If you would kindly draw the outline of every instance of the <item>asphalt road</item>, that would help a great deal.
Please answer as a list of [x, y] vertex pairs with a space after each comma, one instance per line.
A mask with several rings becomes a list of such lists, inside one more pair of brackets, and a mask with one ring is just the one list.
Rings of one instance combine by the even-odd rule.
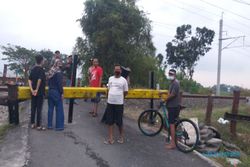
[[[178, 167], [182, 166], [189, 167], [199, 166], [206, 167], [211, 167], [208, 163], [202, 160], [192, 153], [188, 154], [181, 153], [177, 150], [166, 150], [164, 147], [164, 139], [162, 136], [150, 137], [143, 136], [139, 131], [136, 122], [128, 119], [124, 120], [125, 127], [126, 141], [124, 144], [104, 145], [103, 141], [107, 134], [107, 127], [100, 122], [104, 110], [103, 108], [99, 109], [99, 117], [93, 119], [88, 113], [92, 105], [81, 100], [79, 105], [75, 105], [74, 114], [74, 119], [72, 124], [66, 124], [66, 127], [64, 131], [60, 132], [49, 130], [42, 132], [30, 129], [29, 132], [30, 159], [28, 163], [28, 167], [109, 167], [151, 167], [155, 166], [159, 167], [164, 166]], [[65, 121], [67, 120], [68, 106], [65, 104]], [[47, 111], [46, 105], [44, 110]], [[46, 112], [44, 112], [44, 116], [45, 118]]]
[[[11, 129], [5, 139], [4, 143], [0, 144], [0, 166], [3, 167], [155, 167], [153, 166], [162, 167], [210, 167], [209, 164], [201, 159], [196, 155], [192, 153], [186, 154], [182, 153], [177, 150], [168, 150], [164, 148], [164, 139], [162, 136], [150, 137], [143, 136], [137, 127], [137, 123], [129, 119], [124, 119], [126, 142], [122, 144], [107, 145], [103, 144], [104, 139], [107, 135], [107, 128], [104, 124], [100, 123], [104, 108], [100, 108], [99, 117], [93, 119], [88, 113], [92, 105], [81, 100], [79, 105], [74, 105], [74, 119], [72, 124], [66, 124], [65, 130], [60, 132], [52, 130], [39, 131], [28, 128], [29, 119], [24, 119], [19, 127]], [[46, 123], [47, 115], [47, 102], [45, 102], [43, 112], [44, 123]], [[64, 104], [65, 112], [65, 122], [67, 121], [68, 111], [68, 105]], [[28, 117], [28, 110], [27, 108], [24, 117]], [[24, 106], [29, 106], [29, 103]]]

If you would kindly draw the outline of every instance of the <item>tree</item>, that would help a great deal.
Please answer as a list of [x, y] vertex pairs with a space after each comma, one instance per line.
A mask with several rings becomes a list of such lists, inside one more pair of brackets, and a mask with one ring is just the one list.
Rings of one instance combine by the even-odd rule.
[[194, 69], [197, 64], [197, 62], [200, 58], [200, 57], [205, 55], [211, 48], [211, 44], [212, 44], [215, 33], [213, 30], [208, 29], [205, 27], [201, 28], [197, 27], [196, 30], [195, 35], [192, 36], [192, 29], [191, 25], [183, 25], [179, 27], [178, 26], [176, 32], [175, 39], [171, 40], [173, 41], [166, 44], [167, 49], [166, 50], [166, 56], [167, 64], [171, 65], [172, 67], [180, 69], [182, 75], [186, 76], [190, 79], [192, 79], [194, 71]]
[[[54, 56], [54, 54], [51, 50], [47, 49], [42, 49], [44, 50], [41, 50], [37, 53], [40, 54], [42, 57], [43, 55], [44, 60], [44, 64], [43, 66], [46, 72], [48, 72], [50, 69], [52, 65], [51, 62], [52, 64], [52, 60]], [[62, 58], [63, 63], [66, 63], [67, 57], [68, 55], [62, 53], [61, 56], [61, 60]]]
[[[89, 65], [89, 59], [94, 57], [98, 58], [101, 65], [104, 69], [104, 81], [113, 73], [113, 66], [115, 63], [119, 63], [124, 66], [129, 66], [132, 70], [131, 77], [132, 83], [133, 81], [138, 85], [147, 85], [148, 81], [144, 79], [138, 79], [138, 76], [148, 77], [148, 71], [156, 69], [154, 60], [155, 58], [155, 48], [152, 42], [150, 22], [145, 13], [139, 9], [135, 4], [135, 0], [87, 0], [85, 3], [85, 8], [83, 16], [79, 20], [85, 38], [77, 38], [77, 42], [74, 50], [77, 51], [82, 61], [85, 74]], [[142, 64], [143, 61], [146, 64]]]
[[51, 64], [54, 54], [53, 52], [49, 50], [44, 49], [40, 51], [39, 50], [39, 54], [44, 57], [44, 67], [46, 72], [49, 71], [49, 70], [51, 66]]
[[35, 59], [36, 51], [32, 49], [30, 49], [30, 50], [20, 46], [15, 45], [15, 47], [9, 44], [6, 46], [1, 46], [1, 49], [4, 51], [1, 53], [7, 57], [2, 59], [5, 60], [6, 60], [10, 63], [8, 65], [10, 69], [11, 70], [15, 71], [18, 74], [22, 76], [25, 80], [27, 83], [28, 77], [28, 73], [33, 65], [35, 64]]

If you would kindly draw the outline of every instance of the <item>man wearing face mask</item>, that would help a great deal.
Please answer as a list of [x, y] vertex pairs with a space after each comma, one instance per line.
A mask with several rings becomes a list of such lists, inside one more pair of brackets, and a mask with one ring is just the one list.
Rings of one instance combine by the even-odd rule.
[[167, 99], [166, 100], [166, 105], [168, 112], [168, 117], [170, 126], [171, 140], [170, 144], [166, 145], [167, 150], [168, 149], [172, 149], [176, 148], [175, 139], [175, 120], [178, 118], [180, 110], [180, 99], [179, 95], [180, 87], [179, 82], [176, 78], [176, 70], [172, 69], [170, 69], [168, 73], [168, 79], [171, 81], [169, 89], [169, 95]]
[[124, 143], [123, 119], [124, 101], [124, 99], [128, 92], [128, 84], [125, 78], [121, 76], [121, 66], [119, 65], [115, 65], [115, 67], [114, 71], [115, 75], [109, 78], [108, 85], [108, 94], [107, 107], [105, 113], [105, 119], [102, 121], [108, 125], [108, 139], [103, 142], [106, 144], [112, 144], [114, 143], [113, 132], [113, 126], [115, 123], [118, 127], [119, 131], [119, 137], [117, 141], [117, 142], [121, 144]]

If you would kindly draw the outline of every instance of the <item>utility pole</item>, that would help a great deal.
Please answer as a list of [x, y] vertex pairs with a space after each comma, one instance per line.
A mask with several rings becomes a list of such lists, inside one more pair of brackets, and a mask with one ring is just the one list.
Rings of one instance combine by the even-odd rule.
[[223, 38], [222, 40], [223, 25], [223, 14], [222, 12], [222, 16], [219, 22], [219, 37], [218, 41], [219, 39], [218, 52], [218, 60], [217, 75], [217, 80], [216, 95], [219, 96], [220, 94], [220, 81], [221, 65], [221, 60], [222, 46], [222, 42]]
[[[221, 61], [222, 51], [225, 49], [245, 47], [250, 47], [249, 45], [245, 45], [245, 35], [232, 37], [223, 38], [223, 13], [222, 11], [222, 16], [219, 22], [219, 37], [218, 41], [219, 39], [218, 52], [218, 63], [217, 74], [217, 78], [216, 95], [219, 96], [220, 94], [220, 85], [221, 69]], [[243, 45], [230, 47], [232, 44], [239, 40], [239, 39], [243, 39], [242, 44]], [[232, 41], [227, 44], [227, 45], [222, 48], [222, 41], [224, 40], [230, 40]]]

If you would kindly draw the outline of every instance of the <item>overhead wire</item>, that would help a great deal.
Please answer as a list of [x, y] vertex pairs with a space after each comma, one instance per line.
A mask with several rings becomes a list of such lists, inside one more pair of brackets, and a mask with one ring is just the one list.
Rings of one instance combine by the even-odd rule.
[[204, 0], [198, 0], [200, 1], [214, 7], [220, 9], [224, 11], [226, 11], [234, 15], [246, 20], [250, 21], [250, 18], [243, 16], [237, 13], [225, 8], [223, 8], [219, 6], [212, 3], [208, 2]]

